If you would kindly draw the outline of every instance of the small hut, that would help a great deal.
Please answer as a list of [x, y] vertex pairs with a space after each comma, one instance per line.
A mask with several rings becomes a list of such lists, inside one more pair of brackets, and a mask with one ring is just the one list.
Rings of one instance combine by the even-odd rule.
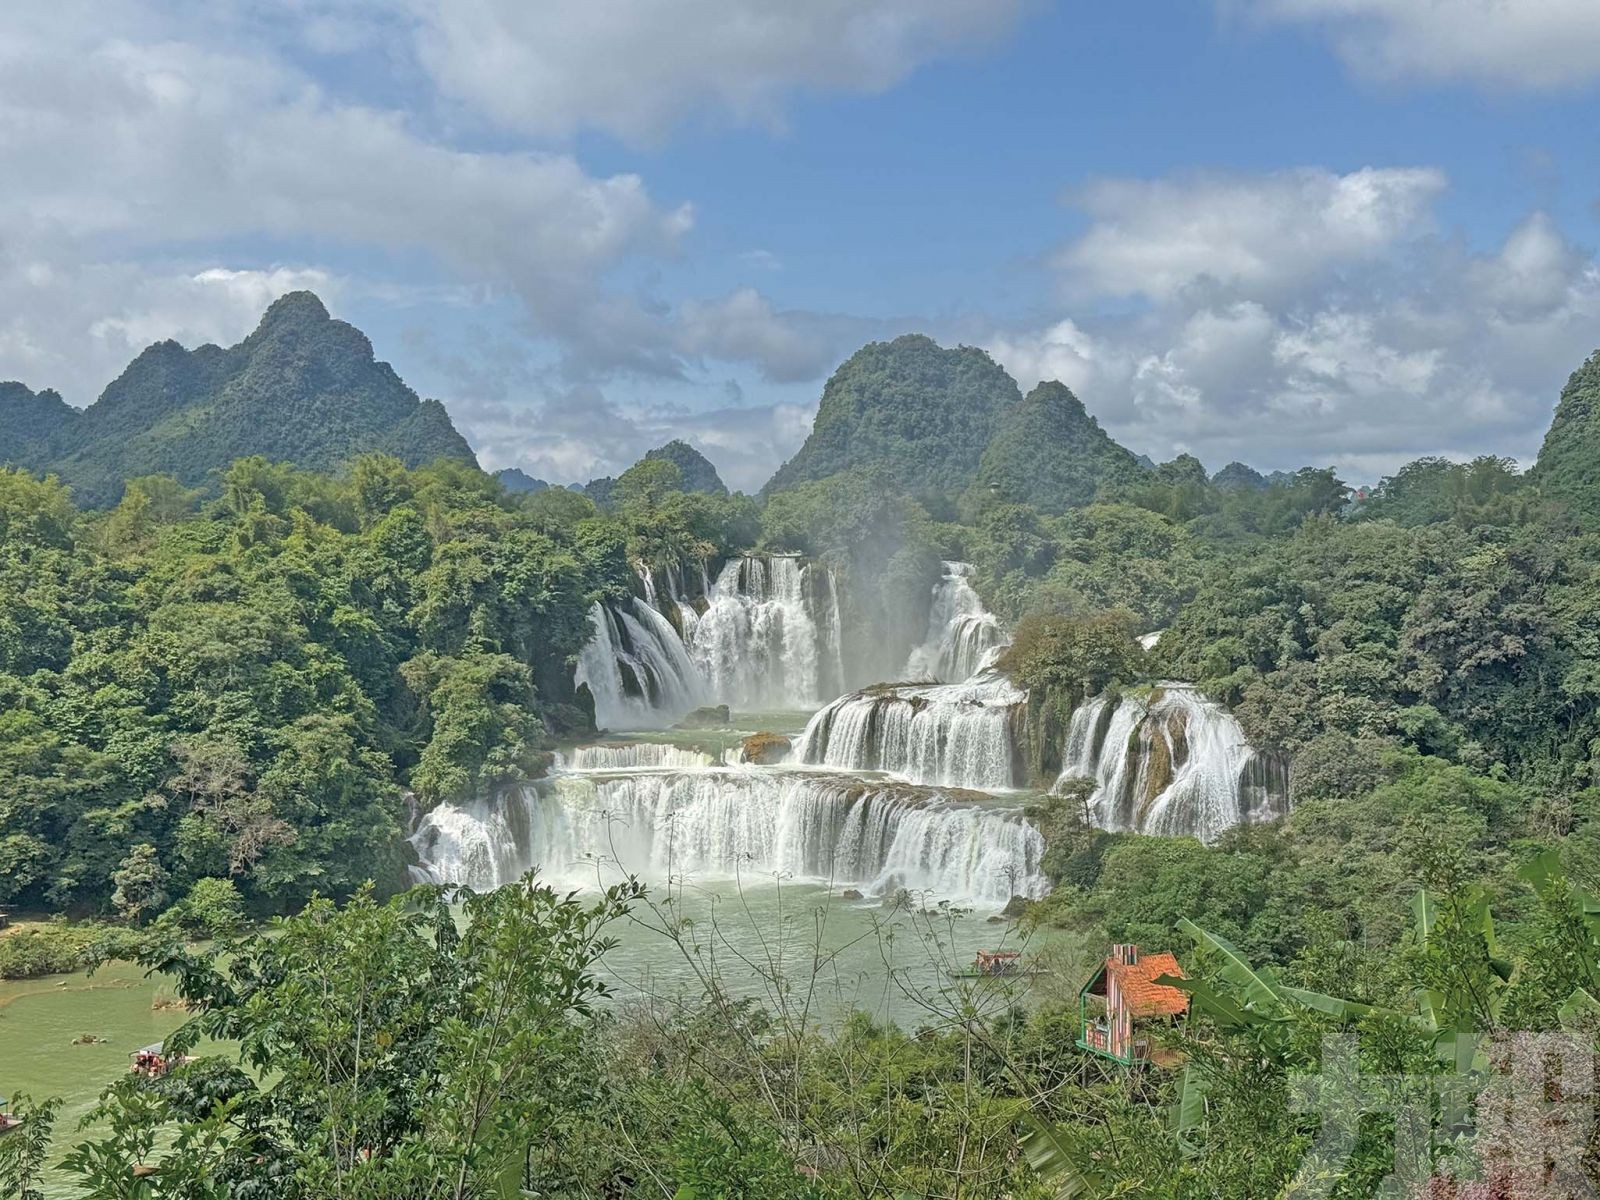
[[1178, 988], [1155, 982], [1163, 976], [1181, 978], [1185, 975], [1172, 953], [1145, 954], [1134, 944], [1118, 944], [1079, 993], [1081, 1029], [1078, 1047], [1125, 1065], [1154, 1062], [1161, 1066], [1161, 1056], [1151, 1035], [1157, 1028], [1168, 1027], [1187, 1013], [1189, 996]]

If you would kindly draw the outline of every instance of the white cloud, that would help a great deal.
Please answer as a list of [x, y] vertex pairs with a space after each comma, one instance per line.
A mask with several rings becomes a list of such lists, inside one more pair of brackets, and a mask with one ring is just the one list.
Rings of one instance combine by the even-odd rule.
[[327, 301], [337, 299], [341, 283], [325, 270], [279, 267], [263, 270], [243, 270], [213, 267], [188, 276], [147, 278], [122, 299], [118, 308], [91, 322], [88, 332], [99, 356], [122, 362], [154, 342], [171, 339], [190, 345], [209, 343], [233, 345], [257, 323], [263, 311], [278, 297], [293, 290], [315, 290]]
[[[681, 257], [694, 215], [687, 202], [658, 203], [636, 174], [592, 174], [571, 151], [538, 139], [591, 127], [650, 137], [687, 117], [769, 123], [796, 91], [868, 92], [888, 87], [934, 55], [967, 50], [1004, 34], [1030, 0], [830, 0], [803, 6], [743, 0], [720, 3], [434, 3], [417, 0], [245, 0], [199, 9], [151, 0], [63, 0], [0, 8], [0, 176], [24, 184], [0, 189], [0, 373], [87, 403], [149, 341], [236, 342], [278, 293], [309, 286], [329, 298], [456, 309], [443, 324], [458, 329], [479, 319], [456, 314], [476, 304], [492, 324], [514, 309], [526, 320], [501, 346], [458, 343], [445, 352], [379, 347], [447, 404], [488, 465], [521, 464], [568, 480], [615, 469], [669, 436], [688, 435], [726, 459], [731, 481], [754, 487], [803, 436], [795, 404], [766, 405], [739, 417], [723, 393], [724, 364], [748, 364], [769, 383], [816, 379], [883, 324], [784, 308], [752, 289], [669, 305], [655, 294], [660, 271]], [[715, 421], [687, 411], [621, 409], [600, 390], [617, 376], [645, 375], [693, 392]], [[739, 258], [745, 270], [777, 271], [777, 256], [758, 248]], [[486, 121], [513, 131], [482, 138]]]
[[1165, 301], [1184, 289], [1205, 286], [1256, 293], [1303, 285], [1307, 277], [1333, 265], [1374, 257], [1423, 223], [1446, 182], [1442, 172], [1429, 168], [1367, 168], [1342, 175], [1316, 169], [1285, 171], [1262, 176], [1206, 175], [1175, 179], [1099, 181], [1071, 198], [1092, 220], [1088, 231], [1058, 256], [1070, 284], [1088, 294], [1141, 295]]
[[767, 381], [782, 383], [814, 380], [828, 373], [839, 361], [872, 337], [907, 331], [899, 322], [802, 311], [778, 311], [767, 297], [752, 288], [743, 288], [711, 301], [689, 301], [682, 305], [677, 317], [677, 345], [686, 354], [754, 365]]
[[1600, 75], [1600, 5], [1593, 0], [1223, 0], [1223, 5], [1262, 19], [1310, 25], [1325, 32], [1345, 61], [1359, 73], [1393, 79], [1461, 79], [1511, 89], [1548, 89], [1592, 84]]
[[692, 221], [688, 207], [658, 208], [636, 175], [590, 176], [569, 154], [464, 150], [424, 136], [393, 112], [336, 99], [284, 61], [215, 44], [134, 39], [141, 4], [107, 4], [110, 31], [68, 2], [52, 24], [35, 15], [0, 39], [0, 160], [7, 176], [28, 185], [0, 190], [0, 228], [14, 245], [38, 246], [65, 286], [80, 286], [107, 244], [116, 244], [120, 261], [192, 255], [197, 247], [261, 237], [416, 258], [440, 270], [518, 295], [538, 332], [562, 341], [575, 362], [653, 363], [671, 351], [657, 316], [605, 281], [609, 271], [632, 258], [671, 255]]
[[[1508, 453], [1531, 462], [1564, 378], [1600, 341], [1600, 267], [1542, 212], [1529, 215], [1491, 252], [1471, 254], [1457, 241], [1434, 236], [1428, 203], [1438, 191], [1435, 172], [1398, 173], [1420, 182], [1383, 201], [1369, 171], [1339, 178], [1318, 173], [1163, 181], [1138, 188], [1127, 208], [1092, 207], [1090, 229], [1060, 257], [1071, 291], [1084, 306], [1075, 318], [997, 332], [984, 343], [1026, 388], [1042, 378], [1062, 378], [1128, 446], [1162, 460], [1187, 450], [1215, 469], [1235, 457], [1267, 469], [1331, 463], [1365, 481], [1423, 454]], [[1132, 292], [1146, 300], [1133, 314], [1115, 302]], [[1135, 264], [1151, 264], [1157, 278], [1141, 280]], [[1300, 239], [1301, 228], [1319, 231], [1314, 245]], [[1329, 197], [1365, 197], [1341, 206]]]
[[792, 92], [873, 93], [893, 86], [929, 58], [988, 45], [1009, 33], [1029, 0], [661, 0], [542, 0], [534, 5], [521, 0], [413, 0], [420, 58], [444, 91], [502, 126], [543, 135], [563, 136], [593, 126], [632, 139], [654, 139], [685, 118], [702, 115], [738, 123], [776, 123]]
[[1068, 317], [1037, 333], [999, 334], [989, 339], [987, 347], [993, 357], [1004, 365], [1026, 387], [1043, 380], [1058, 380], [1079, 394], [1091, 394], [1100, 378], [1126, 374], [1126, 364], [1106, 363], [1105, 358], [1112, 348], [1097, 342]]

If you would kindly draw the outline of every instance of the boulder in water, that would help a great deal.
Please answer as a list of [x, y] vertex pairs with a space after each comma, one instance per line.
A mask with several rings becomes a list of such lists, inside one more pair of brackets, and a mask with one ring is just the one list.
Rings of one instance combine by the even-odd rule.
[[689, 729], [724, 728], [731, 723], [730, 706], [723, 704], [698, 708], [689, 713], [675, 728]]
[[784, 761], [789, 755], [791, 748], [791, 740], [786, 736], [771, 732], [761, 732], [748, 736], [743, 740], [741, 748], [741, 762], [757, 765], [775, 765]]
[[841, 893], [841, 899], [849, 901], [858, 901], [863, 899], [863, 894], [860, 890], [853, 888], [846, 888]]
[[1027, 897], [1020, 895], [1013, 895], [999, 915], [1004, 918], [1019, 918], [1024, 915], [1029, 901]]

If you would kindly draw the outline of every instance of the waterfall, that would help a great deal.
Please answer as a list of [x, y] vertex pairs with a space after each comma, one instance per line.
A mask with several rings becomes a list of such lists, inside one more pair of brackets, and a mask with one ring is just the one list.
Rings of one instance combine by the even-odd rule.
[[675, 629], [656, 609], [632, 596], [616, 604], [595, 604], [589, 614], [596, 634], [581, 652], [575, 675], [576, 684], [587, 684], [594, 699], [596, 724], [602, 728], [621, 729], [665, 727], [705, 702], [705, 686]]
[[1234, 716], [1187, 685], [1167, 683], [1143, 699], [1130, 695], [1117, 700], [1098, 696], [1078, 708], [1069, 723], [1061, 780], [1080, 778], [1094, 782], [1089, 811], [1094, 822], [1105, 829], [1195, 837], [1208, 841], [1233, 825], [1280, 816], [1287, 808], [1287, 776], [1281, 762], [1252, 748]]
[[782, 555], [752, 555], [730, 560], [710, 588], [706, 610], [684, 628], [689, 650], [710, 695], [716, 701], [744, 711], [808, 709], [838, 693], [843, 677], [842, 641], [835, 584], [831, 573], [821, 565]]
[[1008, 641], [997, 618], [987, 611], [970, 581], [975, 569], [968, 563], [945, 561], [942, 579], [934, 586], [927, 633], [923, 643], [912, 650], [904, 674], [905, 679], [958, 683], [965, 681], [991, 665]]
[[1001, 905], [1015, 893], [1038, 897], [1048, 889], [1039, 867], [1044, 841], [1017, 809], [948, 796], [936, 790], [805, 772], [726, 767], [618, 775], [570, 772], [504, 794], [494, 802], [444, 806], [426, 815], [412, 839], [427, 878], [485, 888], [503, 885], [531, 867], [564, 886], [591, 886], [622, 871], [650, 880], [742, 878], [753, 883], [781, 876], [857, 888], [867, 895], [888, 896], [902, 889], [961, 902]]
[[720, 760], [705, 752], [661, 743], [626, 742], [583, 746], [556, 755], [558, 768], [573, 771], [613, 771], [647, 769], [708, 767], [717, 764]]
[[821, 565], [785, 555], [750, 555], [730, 560], [712, 583], [702, 562], [698, 590], [691, 598], [676, 566], [656, 571], [637, 565], [642, 597], [596, 607], [591, 615], [596, 635], [581, 653], [575, 683], [587, 683], [595, 699], [597, 725], [615, 730], [668, 727], [697, 706], [719, 702], [744, 711], [810, 709], [839, 693], [844, 679], [842, 629], [837, 589], [832, 573]]
[[997, 790], [1019, 787], [1023, 772], [1019, 747], [1026, 695], [1001, 675], [989, 674], [961, 684], [879, 686], [838, 699], [814, 715], [796, 747], [797, 761], [845, 770], [882, 771], [913, 783]]

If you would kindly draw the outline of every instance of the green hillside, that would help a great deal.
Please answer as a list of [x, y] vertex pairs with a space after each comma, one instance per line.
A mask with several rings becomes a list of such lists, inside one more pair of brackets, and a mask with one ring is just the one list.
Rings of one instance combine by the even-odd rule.
[[728, 491], [714, 465], [695, 447], [680, 439], [675, 439], [660, 447], [647, 451], [642, 461], [664, 460], [675, 464], [682, 474], [684, 491], [697, 492], [720, 495], [726, 495]]
[[1046, 513], [1057, 513], [1092, 502], [1101, 487], [1136, 481], [1143, 473], [1132, 453], [1110, 438], [1066, 385], [1054, 381], [1038, 384], [1021, 402], [1005, 410], [979, 464], [975, 488], [988, 491], [1010, 502], [1027, 503]]
[[1563, 390], [1552, 422], [1531, 475], [1545, 495], [1565, 502], [1588, 522], [1600, 521], [1600, 350], [1571, 375]]
[[764, 490], [770, 493], [858, 468], [881, 468], [890, 480], [918, 494], [958, 492], [971, 482], [1000, 414], [1021, 400], [1018, 386], [983, 350], [973, 347], [943, 348], [925, 335], [906, 335], [889, 342], [876, 342], [863, 347], [842, 364], [826, 384], [812, 432], [797, 454], [777, 472]]
[[352, 325], [331, 318], [320, 300], [310, 292], [295, 292], [276, 300], [253, 333], [231, 349], [208, 345], [190, 351], [169, 340], [145, 349], [86, 411], [65, 420], [57, 412], [48, 445], [23, 465], [56, 471], [85, 505], [102, 507], [119, 499], [125, 479], [156, 473], [169, 474], [192, 486], [206, 482], [211, 473], [241, 457], [256, 455], [313, 470], [332, 470], [365, 452], [388, 452], [412, 467], [441, 458], [475, 462], [472, 452], [437, 401], [420, 399], [387, 364], [375, 360], [370, 340]]
[[67, 405], [57, 393], [48, 389], [35, 393], [19, 382], [0, 382], [0, 464], [36, 468], [49, 460], [52, 443], [79, 418], [78, 411]]

